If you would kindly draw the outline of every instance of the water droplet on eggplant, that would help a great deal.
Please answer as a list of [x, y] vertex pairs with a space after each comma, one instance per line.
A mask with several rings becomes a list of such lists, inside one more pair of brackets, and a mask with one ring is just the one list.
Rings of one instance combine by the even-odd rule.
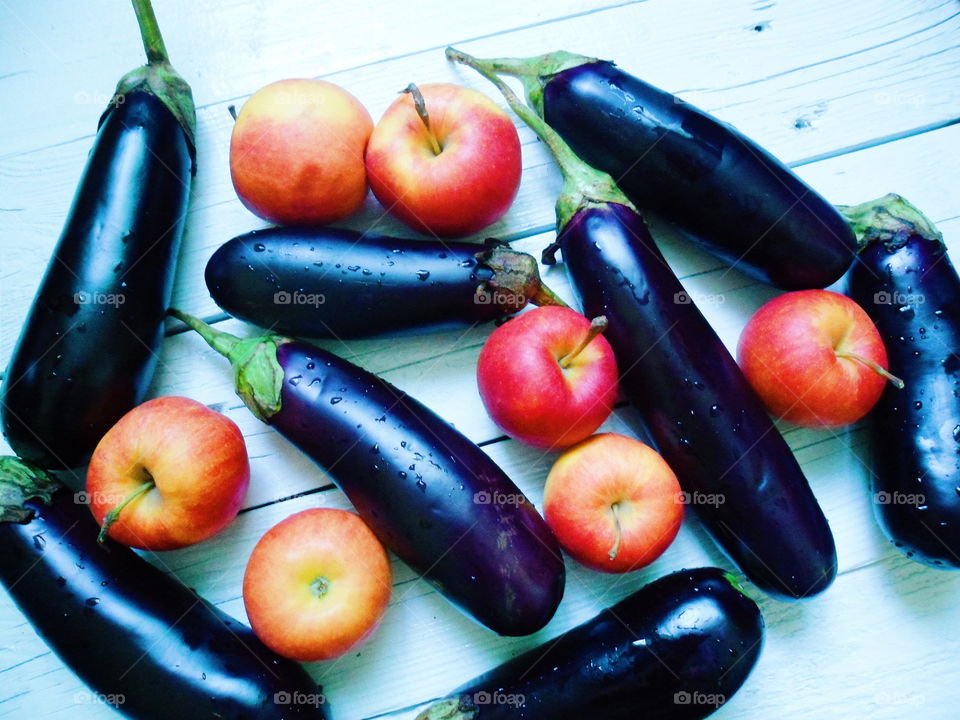
[[426, 281], [430, 277], [430, 273], [428, 270], [424, 270], [420, 269], [422, 270], [418, 270], [416, 274], [418, 279], [421, 281]]
[[330, 404], [333, 405], [340, 403], [342, 401], [342, 397], [337, 396], [330, 399]]
[[265, 251], [265, 245], [262, 243], [256, 243], [253, 247], [254, 251], [259, 253]]

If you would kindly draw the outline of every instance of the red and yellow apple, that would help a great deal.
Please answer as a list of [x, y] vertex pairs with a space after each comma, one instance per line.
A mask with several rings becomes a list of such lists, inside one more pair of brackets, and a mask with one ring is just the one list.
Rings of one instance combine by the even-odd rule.
[[176, 549], [202, 541], [223, 530], [237, 515], [249, 483], [249, 465], [243, 436], [234, 421], [196, 401], [185, 397], [168, 396], [149, 400], [128, 412], [104, 435], [94, 451], [87, 471], [86, 490], [93, 515], [105, 530], [102, 534], [129, 546], [155, 551]]
[[684, 512], [683, 498], [676, 476], [661, 456], [646, 444], [619, 434], [605, 433], [592, 436], [564, 452], [550, 470], [544, 490], [544, 517], [562, 546], [575, 560], [595, 570], [614, 573], [621, 573], [639, 569], [653, 562], [671, 544], [680, 528]]
[[442, 237], [456, 237], [474, 233], [496, 221], [508, 210], [518, 189], [521, 173], [520, 143], [517, 132], [508, 115], [483, 93], [453, 84], [428, 84], [411, 87], [388, 108], [371, 135], [366, 154], [367, 175], [374, 194], [388, 211], [417, 231]]
[[887, 355], [881, 336], [865, 311], [851, 299], [838, 293], [824, 290], [804, 290], [786, 293], [767, 302], [750, 318], [740, 337], [737, 354], [739, 363], [747, 379], [773, 415], [799, 425], [811, 427], [838, 427], [852, 423], [863, 417], [878, 401], [887, 381], [901, 382], [887, 373]]
[[618, 390], [617, 366], [610, 345], [600, 333], [607, 323], [604, 317], [592, 322], [576, 311], [560, 306], [538, 307], [520, 315], [494, 330], [483, 347], [478, 360], [477, 374], [480, 396], [490, 416], [501, 429], [515, 439], [539, 448], [562, 448], [578, 442], [593, 433], [612, 412]]
[[324, 660], [340, 656], [366, 638], [374, 629], [386, 610], [391, 594], [391, 570], [386, 551], [363, 520], [353, 512], [328, 508], [315, 508], [294, 514], [271, 528], [255, 546], [247, 565], [243, 581], [244, 604], [252, 628], [264, 643], [280, 655], [302, 661]]
[[360, 208], [367, 191], [364, 152], [373, 127], [369, 113], [353, 95], [336, 85], [317, 79], [287, 79], [269, 84], [252, 95], [243, 106], [235, 122], [230, 142], [230, 170], [236, 192], [245, 206], [260, 217], [281, 224], [321, 224], [345, 218]]

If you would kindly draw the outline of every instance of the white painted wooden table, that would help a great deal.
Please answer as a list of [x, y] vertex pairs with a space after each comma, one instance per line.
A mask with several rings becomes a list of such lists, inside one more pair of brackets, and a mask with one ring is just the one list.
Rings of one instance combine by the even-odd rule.
[[[625, 68], [731, 122], [778, 155], [835, 203], [854, 203], [897, 190], [939, 223], [957, 260], [960, 254], [960, 5], [954, 0], [790, 0], [649, 0], [645, 2], [466, 0], [311, 2], [304, 0], [153, 0], [174, 64], [193, 87], [198, 109], [199, 166], [175, 290], [175, 305], [234, 331], [245, 329], [214, 306], [202, 282], [203, 265], [220, 242], [263, 224], [241, 206], [232, 189], [226, 162], [231, 119], [226, 109], [271, 80], [294, 76], [322, 76], [351, 90], [377, 117], [408, 82], [454, 81], [492, 92], [476, 74], [447, 66], [441, 48], [452, 43], [479, 55], [528, 55], [560, 48], [613, 59]], [[790, 605], [760, 597], [768, 628], [766, 646], [752, 677], [717, 718], [957, 718], [960, 709], [960, 575], [927, 569], [902, 557], [884, 540], [873, 519], [867, 486], [868, 437], [860, 424], [840, 433], [783, 428], [831, 522], [839, 550], [840, 576], [824, 596]], [[120, 75], [143, 61], [133, 13], [125, 0], [0, 0], [0, 368], [5, 365], [64, 219], [100, 113]], [[727, 564], [691, 517], [668, 552], [650, 568], [626, 577], [604, 577], [570, 563], [566, 596], [553, 622], [533, 637], [503, 640], [465, 618], [397, 561], [395, 596], [380, 630], [356, 653], [308, 669], [323, 684], [336, 720], [378, 717], [412, 719], [418, 706], [493, 665], [579, 623], [655, 577], [683, 565]], [[182, 394], [212, 405], [239, 423], [248, 441], [253, 477], [242, 515], [225, 533], [206, 544], [162, 556], [162, 565], [228, 612], [243, 618], [240, 583], [247, 555], [264, 531], [294, 511], [315, 506], [349, 507], [320, 470], [246, 410], [232, 392], [229, 369], [193, 333], [169, 335], [150, 394]], [[504, 439], [482, 410], [473, 375], [477, 354], [490, 327], [385, 341], [327, 342], [325, 346], [385, 377], [438, 411], [489, 452], [536, 502], [552, 457]], [[84, 686], [50, 653], [4, 592], [0, 594], [0, 717], [110, 718], [114, 710], [91, 702]], [[715, 297], [701, 307], [731, 349], [748, 315], [775, 293], [675, 239], [669, 228], [654, 224], [657, 237], [691, 295]], [[525, 174], [515, 206], [491, 231], [536, 254], [552, 239], [553, 203], [560, 176], [532, 134], [521, 126]], [[371, 199], [349, 226], [404, 234]], [[608, 429], [639, 432], [636, 413], [622, 409], [607, 424]], [[545, 272], [553, 288], [573, 300], [561, 268]]]

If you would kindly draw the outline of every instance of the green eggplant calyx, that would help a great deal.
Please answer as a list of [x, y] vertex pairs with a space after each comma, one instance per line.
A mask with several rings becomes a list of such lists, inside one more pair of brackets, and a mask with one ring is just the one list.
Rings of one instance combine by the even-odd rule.
[[918, 236], [930, 241], [942, 244], [942, 235], [931, 220], [911, 203], [901, 196], [891, 193], [878, 199], [851, 206], [837, 206], [838, 210], [845, 216], [857, 238], [860, 252], [875, 242], [880, 242], [890, 251], [903, 246], [912, 236]]
[[216, 329], [199, 319], [181, 311], [171, 308], [167, 313], [183, 322], [198, 333], [213, 349], [228, 359], [233, 367], [236, 392], [257, 418], [266, 423], [282, 408], [281, 392], [284, 378], [284, 372], [277, 357], [277, 348], [289, 340], [275, 335], [246, 338], [241, 338]]
[[475, 720], [479, 714], [479, 709], [467, 694], [461, 696], [442, 700], [430, 706], [418, 715], [414, 720]]
[[[528, 102], [538, 115], [543, 117], [543, 95], [544, 87], [551, 77], [565, 70], [591, 63], [600, 62], [598, 58], [589, 57], [561, 50], [527, 58], [494, 58], [476, 59], [493, 73], [516, 77], [522, 83]], [[452, 48], [447, 48], [447, 58], [456, 61], [464, 54]]]
[[556, 205], [557, 230], [560, 234], [576, 213], [587, 207], [612, 203], [626, 206], [636, 211], [634, 206], [618, 187], [611, 176], [592, 167], [581, 160], [561, 137], [538, 115], [521, 101], [509, 86], [502, 80], [494, 69], [494, 65], [452, 48], [447, 48], [446, 55], [449, 60], [473, 68], [493, 83], [500, 91], [513, 111], [528, 125], [549, 148], [561, 170], [563, 177], [563, 186]]
[[101, 124], [109, 113], [124, 102], [127, 96], [137, 91], [142, 91], [154, 95], [169, 109], [185, 133], [195, 172], [196, 156], [195, 144], [196, 128], [196, 113], [191, 88], [170, 64], [166, 49], [150, 0], [132, 0], [148, 61], [147, 65], [138, 68], [124, 75], [119, 82], [114, 95], [100, 120]]
[[49, 503], [54, 492], [63, 486], [52, 474], [38, 466], [14, 456], [2, 456], [0, 460], [0, 522], [28, 523], [35, 513], [24, 505], [29, 499], [38, 499], [45, 503]]
[[478, 263], [493, 272], [492, 277], [477, 288], [478, 295], [483, 295], [486, 302], [496, 305], [505, 315], [517, 312], [529, 302], [539, 306], [552, 305], [567, 307], [565, 302], [543, 283], [536, 260], [528, 254], [512, 250], [502, 246], [495, 246], [477, 254]]

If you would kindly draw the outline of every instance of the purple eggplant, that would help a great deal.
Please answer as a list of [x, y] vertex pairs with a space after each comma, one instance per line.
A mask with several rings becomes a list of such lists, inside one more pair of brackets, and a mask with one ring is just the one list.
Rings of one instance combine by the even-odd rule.
[[698, 720], [711, 714], [740, 688], [757, 662], [763, 643], [763, 619], [757, 606], [723, 570], [710, 567], [678, 571], [652, 582], [590, 620], [539, 647], [535, 647], [467, 683], [449, 697], [425, 709], [416, 720], [580, 720], [587, 717], [608, 720]]
[[733, 127], [616, 67], [613, 63], [560, 51], [533, 58], [485, 60], [491, 70], [520, 77], [534, 108], [585, 162], [615, 178], [620, 188], [637, 207], [656, 212], [678, 225], [707, 251], [748, 274], [783, 289], [821, 288], [838, 281], [853, 261], [856, 239], [839, 211], [777, 159]]
[[909, 557], [937, 568], [960, 568], [960, 280], [937, 228], [917, 209], [901, 197], [892, 194], [878, 200], [843, 209], [860, 239], [859, 255], [849, 274], [849, 294], [865, 309], [878, 328], [886, 346], [890, 371], [904, 381], [904, 389], [888, 386], [871, 415], [873, 442], [872, 490], [875, 513], [887, 537]]
[[501, 635], [525, 635], [540, 629], [551, 619], [561, 599], [565, 580], [564, 564], [555, 537], [537, 511], [499, 467], [481, 449], [429, 409], [375, 375], [313, 345], [271, 335], [243, 340], [215, 329], [180, 311], [170, 313], [185, 322], [234, 365], [238, 392], [249, 408], [325, 469], [382, 542], [462, 610]]
[[659, 449], [692, 499], [694, 509], [710, 534], [752, 581], [769, 593], [788, 598], [808, 597], [825, 589], [836, 576], [836, 552], [830, 528], [796, 460], [726, 348], [683, 289], [656, 246], [642, 218], [609, 175], [584, 164], [549, 126], [514, 95], [486, 63], [448, 48], [448, 57], [475, 68], [499, 86], [518, 115], [540, 135], [557, 158], [564, 176], [564, 188], [557, 202], [558, 240], [544, 252], [547, 263], [559, 249], [587, 316], [606, 315], [609, 325], [606, 334], [622, 372], [621, 385], [627, 398], [638, 408]]
[[393, 238], [334, 228], [315, 228], [272, 228], [254, 231], [228, 241], [213, 254], [205, 269], [206, 284], [215, 302], [229, 314], [255, 324], [298, 337], [359, 337], [391, 333], [413, 328], [477, 324], [520, 311], [530, 301], [539, 304], [564, 304], [541, 283], [535, 258], [494, 243], [486, 247], [466, 242]]
[[270, 651], [246, 625], [235, 620], [124, 546], [109, 540], [98, 542], [99, 527], [80, 494], [75, 495], [45, 471], [11, 456], [0, 459], [0, 581], [24, 615], [57, 656], [96, 693], [124, 715], [139, 720], [285, 720], [324, 720], [326, 704], [321, 690], [301, 666]]

